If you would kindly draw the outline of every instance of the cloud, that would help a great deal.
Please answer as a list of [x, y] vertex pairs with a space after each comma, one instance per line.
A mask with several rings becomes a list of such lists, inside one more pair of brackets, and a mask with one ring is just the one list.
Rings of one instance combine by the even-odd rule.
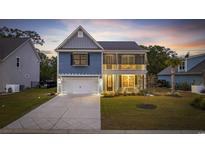
[[205, 49], [205, 46], [202, 44], [205, 44], [205, 20], [60, 20], [60, 23], [64, 25], [65, 29], [48, 29], [45, 35], [46, 45], [49, 50], [53, 49], [59, 45], [72, 31], [80, 25], [81, 25], [97, 40], [123, 40], [121, 41], [134, 40], [139, 44], [146, 45], [162, 45], [166, 47], [170, 48], [178, 52], [178, 53], [182, 53], [188, 50], [201, 50]]

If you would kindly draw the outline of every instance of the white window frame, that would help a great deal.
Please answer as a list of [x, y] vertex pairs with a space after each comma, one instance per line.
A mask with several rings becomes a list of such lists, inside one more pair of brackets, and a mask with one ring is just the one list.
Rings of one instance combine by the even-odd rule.
[[84, 31], [78, 31], [78, 38], [83, 38], [83, 34], [84, 36], [83, 32]]
[[[178, 72], [186, 72], [187, 70], [187, 60], [183, 60], [182, 62], [183, 63], [178, 66]], [[184, 66], [183, 70], [182, 67], [181, 69], [182, 64], [185, 65]]]

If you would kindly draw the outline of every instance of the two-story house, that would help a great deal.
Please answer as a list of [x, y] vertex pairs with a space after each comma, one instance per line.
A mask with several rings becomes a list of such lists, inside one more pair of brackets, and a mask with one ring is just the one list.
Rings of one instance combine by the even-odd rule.
[[[184, 58], [184, 59], [181, 65], [176, 68], [175, 73], [176, 71], [175, 79], [177, 84], [180, 83], [186, 83], [190, 85], [205, 85], [205, 54], [198, 54], [200, 55], [195, 55]], [[161, 80], [165, 80], [170, 83], [171, 81], [171, 67], [168, 67], [158, 73], [158, 79]]]
[[80, 25], [76, 30], [71, 33], [56, 49], [58, 59], [57, 60], [57, 72], [58, 84], [57, 88], [59, 93], [97, 93], [108, 92], [112, 93], [130, 91], [137, 92], [142, 89], [146, 88], [146, 54], [147, 50], [142, 49], [136, 42], [132, 41], [97, 41]]

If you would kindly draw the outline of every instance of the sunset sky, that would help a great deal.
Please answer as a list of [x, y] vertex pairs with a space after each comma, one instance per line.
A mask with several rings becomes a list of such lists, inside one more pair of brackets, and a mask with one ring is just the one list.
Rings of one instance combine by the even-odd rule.
[[45, 45], [38, 47], [40, 49], [50, 56], [55, 54], [54, 49], [76, 28], [81, 25], [98, 41], [109, 41], [114, 40], [119, 41], [130, 41], [128, 40], [136, 41], [140, 45], [161, 45], [170, 48], [175, 51], [180, 55], [187, 53], [189, 51], [191, 55], [205, 52], [205, 20], [0, 20], [0, 27], [5, 26], [13, 28], [18, 28], [24, 30], [32, 30], [38, 32], [45, 41]]

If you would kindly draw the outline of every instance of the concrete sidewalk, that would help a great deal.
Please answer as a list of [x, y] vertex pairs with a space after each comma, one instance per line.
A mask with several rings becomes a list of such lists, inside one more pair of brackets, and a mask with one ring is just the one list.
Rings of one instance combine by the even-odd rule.
[[66, 129], [68, 130], [62, 129], [48, 129], [50, 130], [42, 129], [1, 129], [0, 132], [0, 134], [204, 134], [205, 132], [205, 131], [197, 130], [99, 130], [93, 129], [95, 130], [87, 129]]
[[13, 130], [21, 130], [29, 132], [29, 130], [55, 130], [81, 129], [100, 130], [101, 128], [100, 105], [100, 96], [94, 95], [65, 95], [63, 96], [57, 96], [49, 101], [30, 112], [19, 119], [8, 125], [4, 128], [2, 129]]

